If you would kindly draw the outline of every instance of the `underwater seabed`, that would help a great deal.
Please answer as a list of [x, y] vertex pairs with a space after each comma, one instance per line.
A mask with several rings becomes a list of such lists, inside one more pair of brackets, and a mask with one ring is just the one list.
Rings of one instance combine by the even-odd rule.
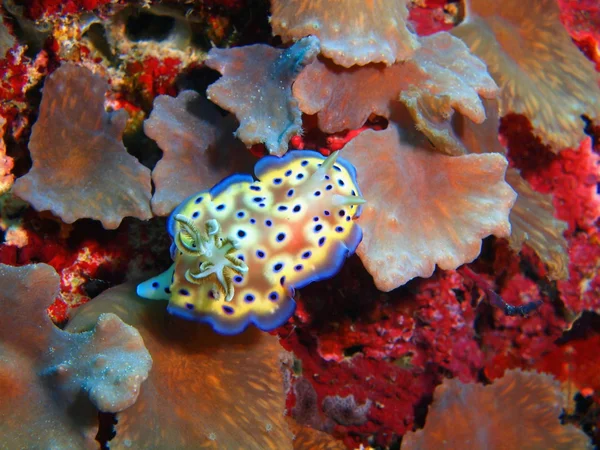
[[341, 0], [336, 2], [296, 0], [27, 0], [0, 4], [0, 306], [0, 449], [9, 449], [355, 449], [592, 449], [600, 444], [600, 365], [596, 356], [600, 338], [600, 76], [600, 5], [594, 0]]

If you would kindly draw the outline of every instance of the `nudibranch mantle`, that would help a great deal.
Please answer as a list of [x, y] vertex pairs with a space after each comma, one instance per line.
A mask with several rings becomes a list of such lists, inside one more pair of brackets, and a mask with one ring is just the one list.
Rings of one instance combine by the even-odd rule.
[[189, 197], [174, 210], [168, 221], [168, 231], [173, 240], [171, 254], [174, 264], [165, 272], [139, 285], [137, 291], [141, 297], [169, 301], [168, 312], [188, 319], [209, 324], [220, 334], [237, 334], [252, 323], [262, 330], [268, 331], [284, 324], [295, 311], [294, 290], [315, 281], [331, 277], [339, 271], [345, 259], [354, 252], [362, 238], [362, 231], [353, 219], [359, 217], [364, 202], [357, 184], [355, 167], [334, 153], [326, 159], [316, 151], [290, 151], [282, 157], [266, 156], [255, 165], [256, 181], [251, 175], [232, 175], [212, 188]]

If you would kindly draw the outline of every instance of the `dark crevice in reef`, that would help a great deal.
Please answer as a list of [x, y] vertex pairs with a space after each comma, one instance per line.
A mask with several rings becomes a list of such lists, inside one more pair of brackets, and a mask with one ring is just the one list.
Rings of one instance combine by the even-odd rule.
[[115, 437], [116, 433], [115, 426], [118, 422], [116, 418], [116, 414], [99, 412], [98, 415], [99, 428], [95, 439], [100, 443], [101, 450], [109, 450], [109, 441]]
[[157, 15], [147, 12], [139, 12], [128, 17], [126, 24], [126, 36], [133, 42], [152, 40], [160, 42], [168, 38], [174, 30], [176, 25], [175, 18], [164, 15]]
[[106, 30], [103, 24], [97, 23], [92, 23], [89, 27], [83, 36], [88, 38], [90, 42], [94, 47], [103, 57], [113, 65], [117, 64], [117, 60], [109, 42], [106, 35]]

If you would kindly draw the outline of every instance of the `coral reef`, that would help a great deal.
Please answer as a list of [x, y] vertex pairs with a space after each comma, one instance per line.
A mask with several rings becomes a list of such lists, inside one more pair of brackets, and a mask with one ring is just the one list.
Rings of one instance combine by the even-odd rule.
[[150, 203], [150, 171], [128, 154], [121, 141], [126, 119], [125, 111], [110, 113], [105, 112], [103, 99], [108, 87], [107, 83], [87, 69], [68, 64], [61, 67], [46, 80], [39, 118], [34, 125], [29, 146], [33, 161], [33, 166], [29, 173], [15, 182], [14, 193], [31, 204], [39, 211], [50, 210], [68, 224], [80, 218], [94, 218], [100, 220], [107, 229], [117, 228], [123, 218], [130, 215], [144, 220], [151, 218]]
[[[375, 1], [119, 0], [6, 0], [0, 7], [0, 230], [0, 319], [1, 447], [119, 448], [388, 449], [444, 446], [495, 448], [501, 446], [587, 447], [600, 445], [600, 384], [596, 352], [600, 331], [600, 128], [598, 124], [599, 6], [594, 0], [455, 1], [451, 0]], [[365, 197], [366, 205], [344, 205], [346, 196]]]
[[[465, 21], [451, 31], [454, 35], [464, 40], [477, 55], [488, 65], [490, 73], [501, 88], [500, 98], [500, 115], [512, 113], [525, 115], [531, 122], [537, 133], [557, 152], [566, 147], [576, 147], [584, 137], [582, 115], [595, 119], [599, 114], [600, 95], [599, 78], [591, 62], [577, 50], [569, 35], [560, 22], [560, 10], [555, 0], [511, 0], [499, 3], [482, 0], [467, 0]], [[561, 113], [556, 115], [556, 109], [560, 109]]]
[[164, 305], [157, 302], [146, 302], [137, 297], [133, 285], [122, 285], [106, 291], [92, 301], [80, 307], [65, 329], [72, 332], [88, 330], [104, 313], [117, 313], [124, 322], [138, 328], [153, 359], [153, 367], [136, 403], [132, 407], [117, 415], [116, 436], [110, 442], [111, 449], [129, 448], [131, 441], [144, 448], [157, 448], [167, 443], [175, 448], [235, 448], [260, 449], [271, 448], [292, 449], [291, 434], [288, 430], [283, 413], [285, 400], [285, 394], [281, 378], [280, 363], [283, 352], [276, 337], [260, 333], [255, 329], [239, 336], [227, 338], [215, 334], [208, 328], [174, 318], [164, 322]]
[[558, 383], [547, 375], [516, 370], [507, 372], [504, 377], [487, 386], [472, 383], [465, 384], [457, 380], [448, 380], [436, 388], [433, 401], [424, 430], [407, 433], [403, 441], [402, 450], [437, 448], [447, 446], [477, 449], [490, 449], [513, 448], [534, 449], [550, 447], [560, 449], [591, 448], [588, 437], [581, 431], [571, 425], [561, 425], [559, 418], [561, 413], [562, 397]]
[[287, 151], [288, 142], [293, 135], [301, 133], [301, 114], [291, 91], [292, 84], [302, 68], [311, 62], [319, 52], [319, 41], [313, 36], [301, 39], [290, 48], [282, 50], [259, 44], [251, 46], [228, 49], [214, 49], [210, 51], [206, 62], [207, 66], [219, 71], [223, 77], [207, 89], [207, 97], [221, 107], [235, 114], [241, 124], [235, 135], [248, 146], [260, 143], [264, 143], [270, 153], [281, 156]]
[[386, 0], [375, 0], [366, 4], [360, 0], [343, 0], [332, 4], [323, 0], [318, 1], [298, 0], [273, 0], [271, 22], [274, 34], [281, 36], [284, 41], [296, 40], [310, 34], [317, 36], [322, 41], [322, 51], [325, 56], [332, 59], [335, 63], [345, 67], [381, 62], [389, 65], [397, 61], [408, 59], [419, 45], [415, 35], [408, 29], [406, 21], [408, 15], [407, 0], [394, 1]]

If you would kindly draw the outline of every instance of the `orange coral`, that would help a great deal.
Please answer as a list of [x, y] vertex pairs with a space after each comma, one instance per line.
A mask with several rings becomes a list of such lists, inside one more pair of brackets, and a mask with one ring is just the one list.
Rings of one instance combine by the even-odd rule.
[[167, 96], [158, 96], [154, 102], [154, 108], [149, 118], [144, 123], [145, 134], [156, 142], [163, 151], [163, 156], [152, 172], [152, 177], [156, 190], [152, 198], [152, 209], [155, 215], [168, 215], [182, 200], [195, 193], [210, 188], [222, 179], [235, 172], [249, 172], [253, 166], [254, 158], [239, 142], [233, 139], [234, 120], [224, 119], [212, 104], [193, 91], [183, 91], [175, 98]]
[[418, 46], [416, 36], [407, 26], [408, 11], [407, 6], [408, 0], [340, 0], [335, 1], [317, 0], [273, 0], [271, 23], [274, 35], [280, 35], [285, 42], [299, 39], [307, 35], [315, 35], [321, 40], [322, 53], [339, 65], [347, 67], [375, 62], [382, 62], [389, 65], [409, 58]]
[[111, 412], [127, 408], [135, 401], [150, 364], [150, 358], [138, 333], [134, 328], [126, 325], [115, 315], [107, 314], [92, 324], [95, 330], [75, 336], [54, 326], [45, 311], [59, 293], [60, 278], [52, 267], [44, 264], [15, 267], [0, 264], [0, 305], [4, 313], [0, 316], [0, 383], [3, 399], [0, 408], [0, 432], [5, 448], [70, 448], [93, 449], [98, 447], [95, 437], [98, 430], [98, 408]]
[[305, 426], [300, 425], [292, 419], [288, 418], [287, 422], [290, 429], [294, 433], [293, 450], [346, 450], [347, 448], [342, 442], [335, 439], [330, 435], [324, 432]]
[[450, 133], [451, 119], [455, 111], [477, 123], [485, 121], [485, 111], [480, 97], [493, 98], [497, 93], [497, 86], [487, 72], [485, 65], [477, 58], [470, 54], [465, 44], [446, 32], [419, 39], [422, 45], [408, 61], [390, 66], [379, 64], [343, 69], [322, 58], [314, 62], [304, 69], [293, 86], [294, 96], [298, 99], [300, 108], [306, 114], [318, 114], [319, 128], [328, 133], [338, 132], [343, 130], [360, 128], [371, 114], [387, 117], [391, 115], [393, 102], [402, 101], [407, 105], [418, 127], [441, 151], [451, 154], [463, 153], [461, 145]]
[[[93, 427], [97, 413], [91, 408], [79, 412], [78, 422], [71, 421], [65, 413], [64, 406], [54, 400], [37, 375], [40, 360], [48, 350], [49, 335], [39, 331], [51, 324], [45, 310], [52, 302], [59, 291], [59, 277], [52, 267], [44, 264], [16, 267], [0, 265], [0, 304], [4, 312], [0, 317], [0, 337], [2, 357], [0, 361], [0, 387], [4, 398], [0, 404], [0, 433], [3, 445], [9, 448], [27, 448], [51, 446], [57, 447], [91, 449], [98, 447], [94, 439]], [[35, 434], [31, 433], [33, 427]]]
[[66, 329], [70, 331], [88, 330], [101, 313], [112, 312], [118, 314], [125, 322], [138, 328], [153, 358], [153, 367], [136, 404], [117, 416], [116, 437], [110, 441], [110, 447], [116, 449], [129, 448], [132, 442], [138, 448], [153, 448], [166, 447], [184, 449], [210, 448], [277, 449], [292, 449], [291, 436], [284, 419], [285, 395], [279, 361], [283, 352], [277, 338], [254, 329], [238, 336], [222, 336], [216, 334], [208, 327], [172, 317], [165, 322], [165, 305], [160, 302], [149, 302], [136, 297], [134, 285], [122, 285], [106, 291], [92, 301], [80, 307]]
[[107, 230], [116, 228], [124, 217], [131, 216], [141, 219], [151, 219], [150, 201], [151, 191], [150, 171], [126, 151], [121, 139], [126, 123], [127, 113], [123, 110], [108, 114], [104, 108], [104, 97], [108, 87], [107, 82], [87, 69], [66, 63], [48, 77], [45, 82], [39, 117], [33, 128], [29, 144], [33, 165], [29, 173], [15, 181], [14, 193], [31, 204], [36, 210], [50, 210], [68, 224], [80, 218], [91, 218], [99, 220]]
[[569, 260], [567, 248], [568, 244], [562, 233], [569, 227], [566, 223], [555, 218], [555, 210], [552, 203], [552, 196], [539, 193], [534, 190], [526, 180], [522, 178], [516, 169], [508, 169], [505, 179], [518, 194], [517, 200], [510, 214], [510, 219], [512, 230], [509, 241], [512, 249], [518, 252], [524, 243], [528, 244], [548, 267], [550, 279], [568, 279], [568, 268]]
[[500, 101], [500, 114], [516, 113], [525, 115], [543, 139], [553, 146], [554, 152], [566, 147], [576, 147], [584, 137], [582, 115], [594, 119], [600, 115], [600, 89], [598, 85], [599, 78], [592, 63], [579, 51], [560, 22], [560, 12], [555, 0], [509, 0], [498, 2], [483, 0], [468, 0], [466, 19], [451, 32], [465, 41], [474, 53], [486, 62], [493, 77], [501, 88]]
[[6, 120], [0, 116], [0, 194], [6, 193], [12, 186], [14, 180], [14, 176], [11, 172], [13, 167], [13, 159], [6, 155], [6, 149], [3, 137]]
[[461, 448], [493, 450], [512, 448], [531, 450], [550, 448], [558, 450], [577, 449], [591, 449], [590, 441], [584, 433], [572, 425], [561, 425], [559, 418], [564, 400], [562, 396], [559, 383], [548, 375], [517, 370], [511, 370], [488, 386], [472, 383], [467, 385], [456, 379], [446, 380], [436, 388], [433, 403], [428, 413], [424, 429], [406, 434], [403, 440], [402, 450], [408, 450], [442, 448]]
[[504, 180], [507, 162], [501, 154], [474, 154], [452, 157], [431, 150], [424, 137], [416, 132], [411, 135], [392, 123], [386, 131], [367, 130], [350, 142], [343, 151], [343, 156], [357, 167], [359, 184], [367, 201], [361, 216], [357, 221], [364, 231], [364, 238], [356, 251], [380, 290], [389, 291], [418, 276], [431, 277], [436, 265], [443, 269], [454, 269], [478, 256], [483, 238], [490, 235], [508, 236], [510, 232], [508, 215], [517, 195]]
[[301, 133], [301, 113], [291, 91], [292, 84], [303, 67], [311, 62], [319, 52], [319, 41], [313, 35], [300, 40], [291, 47], [285, 50], [277, 49], [261, 44], [225, 49], [211, 49], [205, 65], [222, 73], [222, 78], [208, 87], [207, 92], [208, 99], [225, 109], [235, 114], [241, 124], [235, 135], [248, 146], [255, 144], [264, 143], [270, 153], [281, 156], [287, 151], [289, 141], [292, 136]]
[[[511, 211], [509, 218], [511, 224], [510, 247], [518, 253], [524, 243], [528, 244], [548, 267], [548, 276], [552, 279], [563, 279], [568, 277], [568, 269], [569, 259], [566, 240], [562, 234], [567, 228], [567, 224], [556, 218], [556, 211], [553, 205], [552, 196], [536, 192], [531, 186], [519, 173], [516, 169], [509, 169], [506, 174], [506, 180], [517, 193], [517, 199]], [[489, 99], [483, 101], [487, 118], [482, 124], [476, 124], [462, 116], [458, 115], [452, 123], [452, 134], [463, 144], [466, 151], [470, 153], [486, 153], [493, 152], [505, 154], [506, 150], [500, 143], [498, 136], [499, 122], [497, 101]]]

